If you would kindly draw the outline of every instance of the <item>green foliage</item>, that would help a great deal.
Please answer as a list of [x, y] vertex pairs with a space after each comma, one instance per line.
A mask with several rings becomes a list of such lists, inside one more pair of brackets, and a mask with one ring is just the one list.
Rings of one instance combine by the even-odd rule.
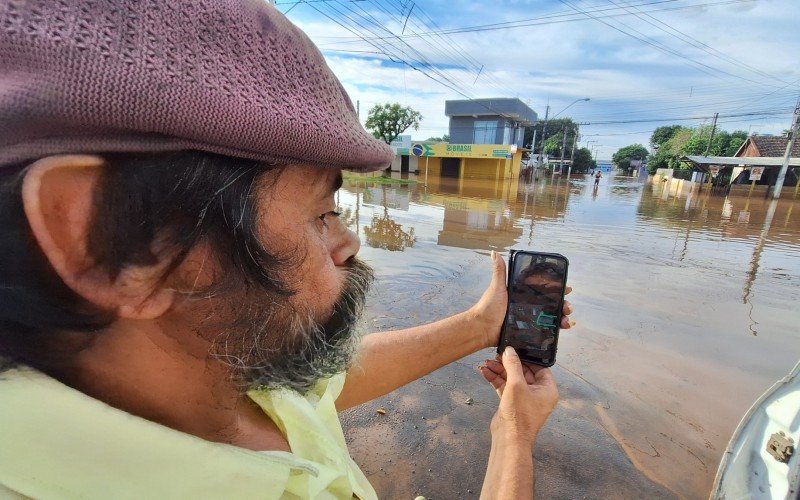
[[573, 161], [573, 171], [578, 173], [587, 172], [596, 168], [597, 166], [596, 161], [592, 157], [591, 151], [587, 148], [576, 149]]
[[630, 162], [633, 160], [639, 160], [646, 161], [648, 154], [647, 148], [640, 144], [634, 144], [622, 148], [612, 155], [612, 162], [619, 168], [625, 170], [630, 169]]
[[675, 125], [657, 128], [650, 140], [654, 146], [658, 141], [669, 135], [668, 139], [660, 143], [655, 153], [649, 158], [647, 166], [649, 173], [654, 174], [658, 168], [665, 168], [688, 169], [692, 168], [691, 164], [679, 161], [681, 157], [692, 155], [703, 155], [708, 151], [709, 156], [733, 156], [747, 138], [747, 132], [740, 130], [730, 132], [723, 130], [717, 130], [709, 146], [709, 140], [711, 136], [711, 126], [703, 126], [692, 129]]
[[747, 132], [743, 130], [737, 130], [727, 135], [728, 137], [727, 144], [722, 147], [720, 155], [725, 156], [731, 156], [735, 155], [739, 148], [743, 145], [746, 140], [748, 136]]
[[448, 143], [450, 142], [450, 138], [449, 134], [444, 134], [443, 136], [439, 137], [429, 137], [429, 138], [424, 141], [426, 142], [443, 142]]
[[672, 125], [670, 126], [664, 126], [656, 128], [650, 139], [650, 144], [653, 149], [657, 149], [672, 138], [679, 131], [684, 128], [679, 125]]
[[365, 124], [367, 129], [377, 138], [382, 140], [388, 144], [398, 136], [409, 128], [418, 130], [419, 124], [423, 117], [420, 113], [407, 106], [403, 107], [399, 103], [387, 104], [377, 104], [369, 110], [367, 119]]
[[559, 133], [557, 136], [553, 136], [546, 139], [544, 147], [544, 153], [556, 157], [560, 155], [563, 137], [563, 133]]
[[[579, 135], [579, 126], [570, 117], [548, 120], [546, 125], [545, 142], [545, 147], [544, 152], [548, 154], [556, 154], [547, 152], [550, 139], [554, 138], [557, 145], [557, 152], [560, 156], [560, 151], [563, 140], [565, 128], [567, 136], [567, 150], [564, 157], [569, 156], [575, 135]], [[536, 131], [536, 141], [535, 148], [533, 153], [538, 155], [542, 148], [542, 131], [544, 124], [541, 120], [533, 126], [525, 129], [523, 144], [526, 147], [530, 147], [533, 139], [534, 131]]]
[[647, 164], [647, 170], [649, 174], [655, 174], [657, 169], [662, 168], [669, 168], [670, 162], [672, 155], [666, 147], [662, 147], [654, 154], [649, 157]]

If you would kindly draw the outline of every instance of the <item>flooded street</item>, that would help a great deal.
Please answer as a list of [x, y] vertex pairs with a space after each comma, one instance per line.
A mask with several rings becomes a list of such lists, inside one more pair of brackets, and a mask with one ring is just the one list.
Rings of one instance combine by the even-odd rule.
[[[546, 178], [527, 186], [518, 182], [460, 179], [414, 178], [403, 184], [377, 184], [348, 178], [337, 196], [346, 221], [362, 237], [361, 257], [375, 267], [379, 279], [367, 305], [366, 329], [378, 332], [432, 321], [469, 308], [479, 297], [490, 280], [490, 250], [496, 250], [507, 260], [509, 248], [562, 253], [570, 260], [569, 279], [577, 326], [561, 336], [555, 371], [562, 399], [539, 437], [535, 453], [537, 498], [706, 498], [727, 440], [750, 405], [762, 392], [791, 369], [800, 356], [800, 201], [713, 197], [706, 194], [674, 195], [662, 187], [607, 173], [595, 191], [584, 176]], [[488, 426], [498, 398], [475, 369], [482, 360], [495, 356], [489, 349], [447, 367], [382, 399], [341, 414], [350, 450], [382, 498], [461, 498], [479, 495], [490, 444]]]

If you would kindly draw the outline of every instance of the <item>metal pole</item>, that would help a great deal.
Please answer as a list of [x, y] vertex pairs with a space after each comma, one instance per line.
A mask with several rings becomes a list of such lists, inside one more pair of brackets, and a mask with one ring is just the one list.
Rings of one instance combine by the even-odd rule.
[[791, 129], [791, 135], [784, 156], [784, 160], [775, 185], [772, 198], [779, 199], [781, 194], [787, 172], [792, 150], [798, 133], [798, 127], [800, 124], [800, 100], [798, 100], [793, 117], [793, 123]]
[[546, 137], [546, 129], [550, 106], [547, 104], [545, 119], [543, 123], [543, 130], [540, 147], [540, 151], [538, 157], [538, 163], [540, 166], [542, 162], [543, 150], [544, 146]]
[[[533, 134], [533, 138], [531, 146], [531, 152], [529, 158], [529, 174], [530, 178], [528, 180], [529, 182], [535, 180], [535, 174], [533, 164], [535, 149], [536, 138], [537, 134], [537, 130], [534, 129]], [[538, 170], [538, 165], [536, 167]]]
[[563, 165], [565, 153], [566, 145], [567, 133], [567, 129], [565, 126], [564, 131], [564, 135], [562, 143], [561, 153], [560, 164], [560, 172], [563, 176]]
[[572, 167], [574, 163], [574, 157], [577, 139], [577, 131], [574, 136], [574, 138], [571, 152], [570, 163], [568, 170], [568, 179], [571, 175], [571, 173]]
[[428, 161], [429, 157], [427, 156], [426, 155], [425, 170], [425, 187], [427, 187], [428, 183]]
[[716, 126], [717, 121], [719, 113], [715, 113], [713, 119], [711, 132], [708, 143], [707, 148], [704, 154], [704, 156], [708, 156], [709, 153], [711, 148], [713, 138], [715, 134]]

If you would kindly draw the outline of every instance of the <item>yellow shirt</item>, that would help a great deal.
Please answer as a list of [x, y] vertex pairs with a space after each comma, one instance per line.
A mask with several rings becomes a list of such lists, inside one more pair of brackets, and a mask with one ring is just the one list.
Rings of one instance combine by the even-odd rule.
[[0, 373], [0, 498], [244, 498], [357, 498], [376, 499], [375, 491], [349, 455], [334, 404], [344, 385], [344, 373], [322, 381], [305, 396], [289, 391], [252, 391], [248, 394], [273, 420], [284, 433], [293, 453], [275, 451], [257, 452], [201, 439], [118, 410], [31, 369], [14, 369]]

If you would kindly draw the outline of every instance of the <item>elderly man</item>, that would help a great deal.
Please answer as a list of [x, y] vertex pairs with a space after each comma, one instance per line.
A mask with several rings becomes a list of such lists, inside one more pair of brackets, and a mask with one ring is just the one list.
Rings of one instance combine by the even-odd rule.
[[[369, 170], [386, 167], [392, 152], [362, 130], [347, 95], [306, 36], [263, 1], [94, 0], [8, 1], [0, 4], [0, 359], [0, 497], [69, 498], [375, 498], [374, 490], [348, 454], [336, 412], [376, 398], [468, 354], [496, 344], [506, 305], [503, 260], [493, 255], [493, 281], [478, 303], [466, 312], [429, 325], [359, 338], [353, 333], [373, 274], [357, 257], [359, 239], [338, 220], [334, 198], [343, 169]], [[520, 497], [532, 495], [532, 445], [558, 397], [550, 372], [523, 366], [511, 349], [500, 361], [489, 361], [480, 370], [501, 396], [499, 409], [490, 426], [493, 440], [484, 491], [486, 497]]]

